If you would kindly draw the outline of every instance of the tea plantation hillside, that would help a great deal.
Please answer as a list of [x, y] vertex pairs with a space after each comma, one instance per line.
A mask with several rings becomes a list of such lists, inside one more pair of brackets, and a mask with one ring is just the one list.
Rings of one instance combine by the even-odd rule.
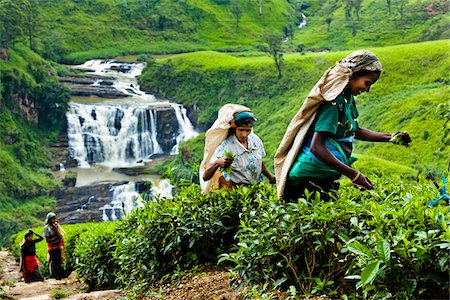
[[[272, 164], [272, 158], [288, 124], [301, 105], [308, 92], [326, 69], [350, 51], [318, 54], [286, 54], [283, 77], [278, 79], [273, 61], [266, 56], [243, 57], [209, 51], [180, 55], [156, 62], [146, 68], [141, 78], [141, 84], [151, 91], [163, 96], [175, 99], [192, 108], [193, 117], [198, 119], [200, 126], [206, 129], [216, 119], [218, 107], [226, 103], [239, 103], [252, 107], [258, 119], [255, 129], [258, 135], [263, 139], [268, 155], [268, 163]], [[379, 131], [394, 132], [398, 130], [408, 130], [414, 140], [410, 148], [400, 148], [390, 144], [356, 143], [356, 152], [365, 155], [357, 164], [368, 168], [372, 171], [404, 172], [411, 173], [411, 169], [400, 168], [400, 165], [417, 170], [426, 171], [438, 171], [440, 175], [447, 169], [448, 161], [448, 113], [449, 95], [449, 40], [369, 49], [379, 56], [384, 68], [381, 77], [368, 93], [355, 97], [360, 115], [359, 124], [364, 127]], [[196, 154], [192, 157], [193, 164], [198, 164], [202, 156], [201, 147], [195, 143], [203, 143], [203, 136], [196, 140], [185, 144], [185, 149]]]
[[[291, 51], [343, 50], [348, 48], [383, 46], [449, 38], [448, 2], [444, 0], [411, 0], [391, 1], [369, 0], [279, 0], [261, 1], [239, 0], [193, 0], [189, 1], [153, 0], [21, 0], [12, 5], [12, 0], [1, 0], [0, 15], [4, 13], [4, 28], [13, 25], [15, 35], [22, 33], [24, 41], [46, 58], [58, 61], [79, 62], [90, 58], [111, 57], [123, 54], [151, 53], [156, 54], [188, 52], [202, 50], [237, 51], [258, 49], [271, 31], [279, 34], [285, 41], [283, 47]], [[11, 23], [6, 22], [11, 15]]]

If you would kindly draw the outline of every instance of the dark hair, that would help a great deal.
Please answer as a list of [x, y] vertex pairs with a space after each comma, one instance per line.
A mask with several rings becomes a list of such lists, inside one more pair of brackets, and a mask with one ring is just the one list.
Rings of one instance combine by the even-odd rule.
[[249, 125], [253, 125], [255, 121], [255, 119], [251, 117], [246, 117], [248, 118], [243, 118], [236, 121], [235, 120], [235, 124], [236, 126]]
[[381, 71], [377, 70], [372, 71], [368, 70], [360, 70], [355, 72], [354, 72], [351, 77], [352, 78], [357, 78], [369, 75], [375, 73], [379, 75], [381, 74]]

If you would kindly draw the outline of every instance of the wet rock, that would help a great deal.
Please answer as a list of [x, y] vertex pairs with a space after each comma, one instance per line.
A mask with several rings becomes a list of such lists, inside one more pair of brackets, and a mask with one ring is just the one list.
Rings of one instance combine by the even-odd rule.
[[119, 173], [128, 175], [129, 176], [135, 176], [143, 174], [145, 167], [130, 167], [128, 168], [113, 168], [112, 170]]
[[112, 99], [129, 97], [130, 96], [120, 91], [113, 87], [109, 86], [82, 86], [68, 85], [68, 86], [71, 90], [71, 95], [76, 96], [95, 96], [103, 98], [110, 98]]
[[112, 182], [104, 181], [87, 186], [75, 187], [63, 187], [52, 192], [51, 195], [57, 199], [56, 206], [56, 212], [61, 223], [64, 224], [69, 224], [89, 222], [97, 222], [102, 221], [102, 210], [99, 208], [111, 203], [113, 194], [112, 188], [119, 185], [127, 184], [127, 181]]
[[164, 153], [170, 153], [173, 148], [176, 144], [176, 137], [178, 136], [180, 128], [173, 108], [167, 110], [157, 110], [157, 140], [162, 149]]

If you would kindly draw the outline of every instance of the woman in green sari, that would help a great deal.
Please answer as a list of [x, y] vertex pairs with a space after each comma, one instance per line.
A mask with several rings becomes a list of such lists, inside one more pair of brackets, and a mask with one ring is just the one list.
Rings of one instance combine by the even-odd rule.
[[349, 178], [357, 186], [363, 189], [373, 189], [373, 185], [365, 175], [352, 168], [352, 163], [357, 159], [351, 156], [352, 150], [352, 143], [354, 139], [366, 141], [379, 142], [399, 141], [400, 144], [409, 145], [411, 138], [407, 132], [387, 133], [375, 132], [360, 127], [357, 121], [358, 113], [353, 97], [364, 92], [369, 92], [371, 86], [379, 79], [382, 69], [381, 63], [373, 53], [365, 50], [360, 50], [352, 53], [327, 70], [312, 90], [289, 126], [275, 156], [275, 169], [277, 177], [278, 193], [280, 198], [295, 200], [305, 195], [305, 190], [320, 192], [323, 198], [329, 199], [329, 191], [336, 191], [339, 187], [338, 179], [343, 175]]

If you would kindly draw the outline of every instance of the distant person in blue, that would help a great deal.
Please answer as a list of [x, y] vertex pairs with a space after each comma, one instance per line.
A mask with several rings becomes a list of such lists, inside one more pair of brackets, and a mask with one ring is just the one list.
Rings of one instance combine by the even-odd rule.
[[204, 161], [203, 159], [200, 170], [202, 187], [205, 193], [209, 192], [211, 187], [220, 188], [235, 188], [242, 185], [249, 185], [261, 182], [263, 178], [263, 175], [267, 177], [270, 183], [275, 183], [275, 176], [268, 170], [263, 161], [265, 154], [263, 143], [259, 137], [253, 133], [253, 129], [256, 119], [251, 110], [244, 106], [235, 104], [226, 104], [219, 111], [218, 118], [211, 128], [206, 132]]
[[382, 65], [376, 56], [371, 51], [361, 50], [352, 53], [327, 70], [311, 91], [300, 109], [291, 122], [275, 155], [274, 161], [277, 184], [278, 198], [294, 200], [305, 196], [305, 190], [321, 192], [322, 199], [330, 200], [330, 192], [335, 191], [339, 188], [338, 179], [343, 175], [349, 178], [355, 186], [365, 189], [370, 189], [374, 188], [368, 177], [353, 168], [352, 163], [357, 159], [351, 156], [355, 139], [364, 141], [381, 142], [390, 142], [407, 146], [412, 140], [407, 132], [386, 133], [376, 132], [360, 127], [357, 120], [358, 116], [354, 97], [364, 92], [369, 92], [370, 88], [379, 79], [382, 69]]

